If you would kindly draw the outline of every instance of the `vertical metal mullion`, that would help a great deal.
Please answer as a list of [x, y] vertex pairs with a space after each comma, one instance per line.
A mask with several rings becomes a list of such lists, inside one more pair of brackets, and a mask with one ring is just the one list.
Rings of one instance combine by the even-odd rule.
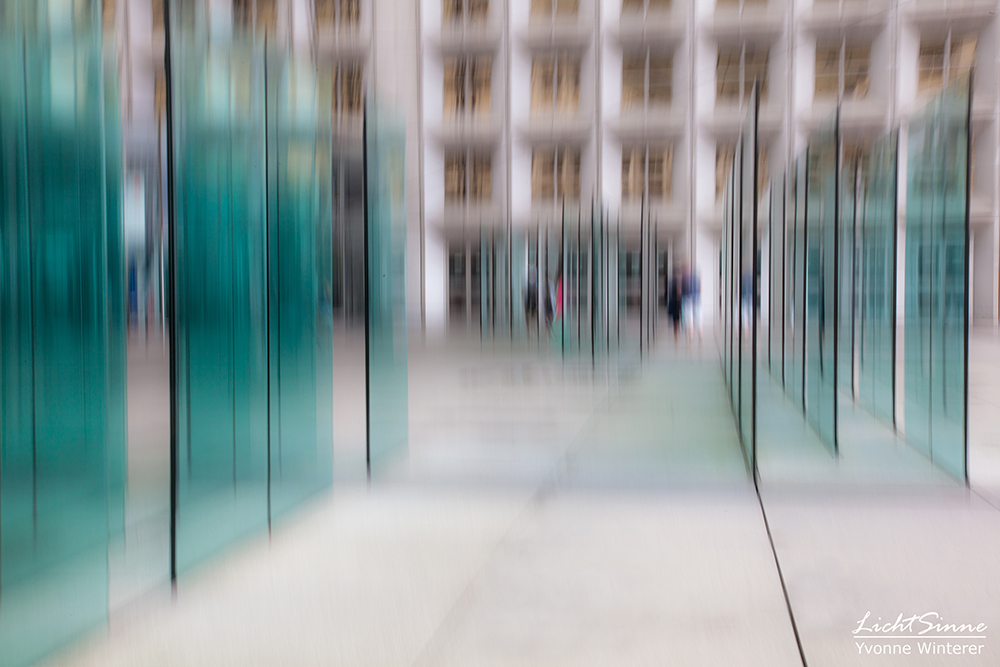
[[167, 330], [168, 336], [170, 415], [169, 437], [170, 443], [170, 540], [169, 567], [172, 592], [176, 595], [176, 585], [178, 572], [177, 561], [177, 524], [179, 467], [177, 396], [178, 371], [177, 362], [177, 312], [176, 239], [173, 125], [172, 33], [170, 19], [171, 0], [163, 0], [164, 28], [164, 58], [166, 137], [167, 203], [168, 278], [169, 282], [167, 307], [169, 319]]
[[838, 88], [837, 97], [838, 101], [842, 100], [845, 88], [846, 66], [846, 36], [842, 36], [838, 56]]
[[649, 106], [650, 80], [651, 82], [650, 71], [650, 50], [648, 46], [646, 46], [644, 56], [645, 60], [644, 69], [644, 112], [648, 112]]
[[942, 90], [947, 88], [950, 77], [951, 62], [950, 58], [952, 38], [952, 29], [949, 27], [945, 43], [943, 57], [942, 86]]

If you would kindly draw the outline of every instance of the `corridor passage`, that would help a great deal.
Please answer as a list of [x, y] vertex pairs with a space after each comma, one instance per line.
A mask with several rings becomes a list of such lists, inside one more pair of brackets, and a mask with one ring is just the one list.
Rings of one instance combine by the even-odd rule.
[[[175, 600], [149, 595], [112, 617], [110, 625], [45, 663], [54, 666], [480, 666], [728, 665], [777, 667], [803, 664], [760, 502], [746, 468], [715, 349], [677, 350], [670, 341], [649, 357], [593, 364], [504, 350], [413, 348], [410, 363], [410, 438], [408, 455], [377, 469], [371, 483], [338, 474], [332, 493], [316, 499], [272, 532], [240, 545], [181, 579]], [[997, 664], [993, 628], [1000, 627], [1000, 576], [991, 558], [1000, 546], [1000, 512], [957, 483], [936, 481], [887, 485], [854, 479], [836, 484], [837, 461], [830, 459], [821, 489], [777, 482], [762, 488], [762, 498], [808, 666], [945, 664], [941, 656], [874, 656], [861, 654], [851, 632], [866, 613], [883, 617], [934, 611], [955, 622], [986, 622], [985, 655], [963, 656], [961, 665]], [[954, 553], [963, 552], [963, 568], [955, 567]]]

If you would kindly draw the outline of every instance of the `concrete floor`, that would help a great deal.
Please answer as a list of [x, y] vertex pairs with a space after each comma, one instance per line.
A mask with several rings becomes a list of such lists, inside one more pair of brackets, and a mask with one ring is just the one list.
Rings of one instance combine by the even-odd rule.
[[[604, 363], [558, 363], [545, 355], [462, 349], [414, 349], [410, 360], [411, 430], [409, 452], [379, 472], [370, 486], [345, 470], [330, 493], [315, 500], [267, 534], [241, 544], [181, 579], [174, 601], [162, 587], [113, 614], [112, 623], [45, 663], [51, 667], [109, 666], [334, 665], [357, 666], [802, 665], [789, 611], [790, 604], [808, 666], [1000, 664], [1000, 569], [994, 565], [1000, 546], [1000, 466], [1000, 437], [987, 435], [1000, 414], [986, 371], [971, 374], [973, 461], [985, 462], [971, 492], [883, 437], [863, 423], [846, 432], [867, 443], [845, 463], [826, 456], [770, 395], [772, 414], [761, 423], [770, 443], [762, 454], [761, 504], [746, 471], [718, 361], [710, 350], [691, 352], [667, 344], [641, 366], [633, 358]], [[866, 613], [888, 620], [933, 611], [954, 623], [987, 623], [983, 645], [984, 655], [867, 655], [851, 634]], [[1000, 342], [990, 338], [976, 351], [1000, 367]], [[787, 586], [787, 603], [776, 561]]]

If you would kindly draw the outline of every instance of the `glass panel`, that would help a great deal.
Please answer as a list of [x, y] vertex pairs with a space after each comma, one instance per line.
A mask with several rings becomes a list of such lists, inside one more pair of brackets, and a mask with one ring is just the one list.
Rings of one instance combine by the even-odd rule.
[[839, 264], [838, 307], [838, 328], [837, 375], [839, 390], [853, 397], [854, 391], [855, 308], [857, 260], [856, 253], [856, 237], [857, 237], [855, 204], [859, 155], [855, 151], [848, 152], [848, 147], [843, 147], [842, 157], [839, 223], [840, 236], [837, 260]]
[[858, 338], [857, 351], [858, 399], [861, 404], [889, 424], [895, 425], [896, 262], [896, 190], [898, 151], [898, 132], [893, 132], [874, 143], [862, 163], [862, 177], [860, 181], [858, 224], [857, 322], [856, 333]]
[[[269, 507], [272, 520], [331, 483], [332, 471], [332, 270], [332, 183], [331, 106], [327, 91], [316, 85], [322, 79], [311, 60], [284, 55], [268, 60], [268, 191], [274, 194], [268, 198], [269, 366], [270, 445]], [[244, 336], [254, 337], [256, 330], [240, 315], [237, 343], [242, 350]], [[257, 382], [252, 372], [237, 368], [236, 387], [246, 377], [250, 386]]]
[[122, 531], [124, 464], [124, 274], [121, 261], [120, 168], [104, 151], [120, 146], [116, 114], [104, 111], [106, 66], [102, 54], [100, 2], [79, 2], [73, 11], [62, 3], [13, 1], [0, 10], [0, 52], [4, 65], [0, 79], [0, 254], [0, 595], [0, 663], [13, 666], [29, 664], [106, 618], [108, 606], [108, 535]]
[[828, 122], [810, 145], [809, 156], [808, 208], [806, 218], [806, 308], [805, 337], [806, 411], [809, 421], [831, 451], [837, 452], [836, 411], [837, 396], [836, 367], [837, 278], [839, 145], [838, 121], [835, 117]]
[[758, 319], [760, 300], [760, 261], [758, 243], [758, 193], [757, 94], [756, 86], [750, 100], [750, 104], [740, 141], [741, 158], [740, 162], [739, 229], [738, 241], [740, 288], [740, 383], [739, 420], [742, 439], [747, 459], [753, 470], [755, 449], [756, 376]]
[[806, 311], [806, 251], [809, 232], [806, 223], [808, 209], [809, 149], [796, 160], [794, 215], [793, 222], [790, 270], [791, 270], [790, 282], [791, 294], [789, 300], [790, 308], [786, 325], [792, 331], [789, 340], [792, 348], [787, 352], [786, 369], [790, 371], [790, 376], [786, 378], [786, 388], [797, 404], [805, 410], [806, 404], [805, 379]]
[[237, 538], [261, 527], [314, 491], [329, 484], [332, 474], [332, 337], [333, 251], [331, 196], [331, 90], [318, 83], [333, 80], [332, 72], [317, 72], [313, 62], [282, 54], [265, 55], [263, 38], [251, 31], [236, 31], [227, 51], [209, 48], [204, 16], [195, 5], [182, 5], [177, 11], [192, 11], [193, 27], [174, 16], [174, 115], [177, 330], [177, 567], [181, 572]]
[[[227, 52], [209, 49], [202, 29], [187, 29], [174, 11], [174, 58], [175, 244], [177, 312], [177, 440], [178, 444], [177, 503], [177, 568], [181, 572], [242, 535], [268, 525], [268, 336], [267, 226], [264, 53], [252, 32], [240, 31]], [[240, 104], [233, 98], [236, 90], [242, 91]]]
[[770, 371], [780, 382], [782, 378], [783, 356], [783, 316], [785, 305], [785, 267], [784, 210], [785, 204], [784, 177], [774, 180], [771, 186], [768, 242], [769, 268], [768, 272], [769, 288], [769, 304], [767, 325], [768, 359]]
[[968, 214], [967, 205], [970, 88], [967, 76], [942, 93], [910, 121], [907, 190], [905, 362], [906, 439], [952, 475], [966, 479], [966, 363]]
[[[393, 453], [406, 450], [408, 425], [407, 346], [405, 311], [405, 222], [404, 153], [405, 130], [402, 121], [379, 109], [369, 109], [366, 121], [366, 143], [368, 191], [367, 238], [368, 278], [369, 440], [369, 459], [373, 467], [380, 465]], [[473, 275], [473, 282], [478, 283], [479, 277]]]

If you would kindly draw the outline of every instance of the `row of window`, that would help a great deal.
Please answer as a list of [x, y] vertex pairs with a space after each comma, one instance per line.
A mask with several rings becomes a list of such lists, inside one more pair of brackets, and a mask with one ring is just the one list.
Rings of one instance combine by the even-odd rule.
[[[638, 201], [646, 194], [651, 201], [668, 201], [672, 196], [673, 145], [638, 144], [622, 146], [622, 199], [626, 201]], [[578, 149], [566, 147], [534, 149], [532, 157], [532, 198], [537, 201], [579, 198], [580, 192], [580, 153]], [[448, 152], [445, 157], [445, 199], [449, 204], [464, 203], [487, 203], [492, 196], [492, 155], [474, 150]], [[722, 142], [716, 148], [716, 198], [721, 199], [727, 175], [733, 163], [735, 144]], [[768, 151], [766, 146], [761, 146], [758, 152], [758, 188], [764, 193], [768, 177]], [[845, 155], [857, 153], [862, 148], [845, 146]]]
[[[671, 194], [673, 159], [672, 146], [636, 145], [623, 147], [622, 164], [622, 197], [626, 200], [637, 200], [646, 195], [653, 201], [667, 201]], [[579, 149], [568, 147], [537, 148], [533, 151], [531, 172], [532, 198], [537, 201], [569, 199], [578, 199], [580, 195], [580, 173], [581, 155]], [[449, 204], [464, 203], [487, 203], [492, 196], [492, 155], [474, 150], [446, 152], [444, 168], [445, 199]]]
[[[850, 45], [843, 40], [839, 43], [819, 42], [816, 48], [815, 97], [865, 98], [868, 94], [870, 75], [870, 45]], [[670, 106], [672, 94], [673, 55], [648, 47], [642, 50], [626, 52], [623, 57], [622, 74], [622, 111]], [[532, 63], [531, 90], [531, 108], [533, 112], [575, 113], [579, 108], [581, 57], [572, 51], [536, 55]], [[446, 115], [489, 113], [492, 56], [447, 57], [444, 70], [444, 106]], [[762, 99], [766, 98], [768, 90], [768, 50], [746, 42], [735, 48], [719, 48], [716, 69], [717, 100], [732, 101], [748, 98], [754, 81], [760, 81]], [[921, 94], [941, 89], [945, 81], [952, 82], [971, 68], [977, 41], [972, 37], [926, 43], [920, 45], [918, 85]]]

